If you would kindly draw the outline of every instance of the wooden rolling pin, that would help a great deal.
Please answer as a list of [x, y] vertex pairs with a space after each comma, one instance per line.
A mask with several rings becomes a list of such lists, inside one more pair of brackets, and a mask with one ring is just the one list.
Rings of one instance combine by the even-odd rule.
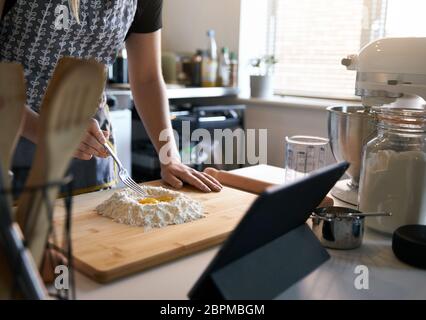
[[[205, 168], [204, 172], [212, 176], [224, 185], [255, 194], [260, 194], [268, 188], [278, 186], [277, 184], [270, 183], [260, 180], [239, 175], [229, 172], [212, 168]], [[333, 206], [334, 202], [332, 198], [326, 197], [321, 203], [318, 207], [324, 207]]]

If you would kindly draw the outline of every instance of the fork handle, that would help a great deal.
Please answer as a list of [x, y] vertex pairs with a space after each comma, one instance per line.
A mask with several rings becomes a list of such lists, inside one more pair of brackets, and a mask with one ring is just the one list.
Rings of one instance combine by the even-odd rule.
[[117, 157], [115, 153], [108, 144], [109, 143], [105, 143], [104, 146], [107, 151], [111, 156], [117, 164], [119, 166], [119, 170], [120, 169], [124, 168], [121, 162], [118, 157]]

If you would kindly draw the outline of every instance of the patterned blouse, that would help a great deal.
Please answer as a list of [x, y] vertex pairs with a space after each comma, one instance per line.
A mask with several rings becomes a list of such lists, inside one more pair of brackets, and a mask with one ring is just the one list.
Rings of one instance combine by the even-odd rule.
[[[161, 16], [162, 0], [81, 0], [79, 18], [79, 24], [71, 12], [69, 0], [6, 0], [5, 9], [0, 25], [0, 62], [19, 62], [24, 66], [27, 89], [27, 103], [34, 111], [38, 112], [49, 81], [60, 57], [69, 56], [80, 58], [94, 58], [107, 66], [113, 63], [129, 33], [146, 33], [153, 32], [161, 28]], [[115, 170], [111, 159], [100, 159], [95, 157], [89, 161], [73, 160], [70, 169], [71, 173], [74, 177], [74, 188], [80, 192], [99, 189], [115, 183]], [[22, 187], [30, 167], [34, 153], [35, 147], [30, 141], [22, 138], [18, 145], [13, 164], [13, 169], [15, 176], [15, 187]], [[99, 122], [102, 129], [112, 129], [105, 102], [102, 102], [95, 117]]]

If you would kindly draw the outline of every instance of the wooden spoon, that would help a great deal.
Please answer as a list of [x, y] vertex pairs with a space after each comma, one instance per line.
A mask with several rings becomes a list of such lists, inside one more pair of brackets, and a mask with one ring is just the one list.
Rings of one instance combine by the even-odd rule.
[[[24, 73], [23, 68], [18, 64], [4, 63], [0, 63], [0, 126], [1, 130], [0, 139], [0, 178], [3, 183], [4, 189], [10, 189], [10, 182], [9, 171], [14, 148], [16, 144], [18, 133], [22, 120], [25, 102], [26, 101]], [[4, 248], [0, 243], [0, 299], [9, 298], [12, 286], [11, 282], [13, 278], [12, 274], [6, 259]], [[11, 196], [4, 196], [3, 200], [9, 212], [1, 212], [2, 215], [8, 215], [11, 211]], [[4, 2], [0, 0], [0, 18]]]
[[[26, 184], [27, 188], [42, 186], [62, 179], [75, 151], [83, 137], [90, 120], [94, 115], [99, 106], [106, 79], [105, 66], [93, 60], [81, 60], [73, 58], [63, 58], [59, 62], [51, 79], [45, 96], [42, 103], [40, 115], [40, 128], [37, 148], [30, 173]], [[49, 187], [45, 198], [42, 190], [23, 193], [18, 201], [17, 220], [22, 229], [29, 248], [37, 264], [40, 268], [52, 220], [51, 214], [54, 201], [58, 195], [59, 187]]]
[[[264, 181], [242, 176], [225, 171], [212, 168], [205, 168], [204, 172], [214, 177], [220, 182], [225, 185], [245, 191], [251, 193], [260, 194], [268, 188], [272, 187], [277, 186], [277, 184], [269, 183]], [[321, 203], [318, 207], [324, 207], [333, 206], [334, 202], [332, 198], [326, 197]]]
[[0, 63], [0, 127], [1, 131], [0, 138], [0, 162], [2, 179], [6, 189], [10, 188], [10, 182], [9, 171], [11, 164], [13, 153], [15, 149], [21, 126], [23, 122], [23, 118], [26, 99], [26, 92], [24, 74], [24, 70], [20, 64], [10, 63]]

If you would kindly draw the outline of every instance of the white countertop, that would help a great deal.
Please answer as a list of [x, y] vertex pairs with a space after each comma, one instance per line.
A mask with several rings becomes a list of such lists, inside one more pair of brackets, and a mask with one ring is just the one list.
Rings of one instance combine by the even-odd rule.
[[[392, 252], [390, 238], [374, 232], [367, 229], [362, 247], [358, 249], [348, 251], [330, 250], [331, 259], [279, 296], [279, 299], [426, 299], [426, 271], [413, 268], [398, 261]], [[219, 247], [215, 247], [125, 278], [120, 279], [108, 284], [99, 284], [78, 273], [76, 275], [77, 299], [187, 299], [187, 294], [214, 256]], [[279, 183], [284, 175], [283, 169], [269, 166], [258, 166], [234, 171], [243, 175], [265, 180], [275, 183]], [[369, 279], [369, 290], [356, 290], [354, 283], [356, 277], [355, 268], [360, 265], [368, 267]]]

